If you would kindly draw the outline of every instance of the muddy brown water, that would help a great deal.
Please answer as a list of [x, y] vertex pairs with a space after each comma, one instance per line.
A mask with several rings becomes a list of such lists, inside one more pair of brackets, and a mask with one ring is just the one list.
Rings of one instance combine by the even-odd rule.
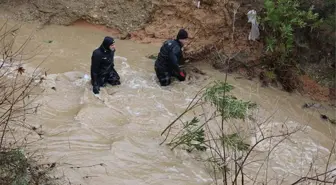
[[[37, 127], [41, 125], [45, 134], [44, 139], [32, 145], [31, 150], [38, 149], [47, 157], [46, 161], [56, 161], [60, 164], [56, 171], [60, 174], [65, 174], [72, 184], [103, 185], [111, 184], [122, 185], [168, 184], [180, 185], [211, 184], [211, 178], [202, 164], [192, 159], [189, 155], [182, 151], [174, 152], [159, 144], [163, 139], [160, 135], [161, 131], [186, 107], [197, 90], [211, 80], [224, 80], [224, 75], [205, 64], [194, 64], [206, 73], [206, 77], [180, 83], [175, 81], [170, 87], [160, 87], [157, 83], [153, 67], [154, 61], [145, 56], [157, 53], [160, 45], [156, 44], [148, 45], [135, 43], [131, 41], [116, 40], [116, 51], [115, 66], [121, 77], [121, 85], [117, 87], [108, 86], [102, 89], [98, 97], [94, 96], [88, 80], [84, 76], [89, 74], [91, 53], [108, 33], [91, 27], [68, 26], [70, 27], [52, 25], [36, 31], [37, 24], [25, 23], [17, 34], [17, 43], [23, 43], [28, 35], [33, 32], [27, 53], [40, 44], [38, 52], [34, 58], [29, 60], [29, 67], [33, 67], [46, 58], [46, 62], [41, 66], [49, 71], [46, 79], [42, 85], [46, 90], [37, 101], [43, 105], [35, 116], [27, 120], [32, 125]], [[335, 139], [335, 127], [321, 120], [317, 110], [305, 110], [301, 108], [304, 103], [312, 101], [297, 94], [291, 94], [270, 88], [261, 88], [257, 82], [234, 78], [236, 75], [229, 75], [228, 81], [235, 86], [234, 93], [237, 97], [256, 102], [263, 110], [259, 116], [265, 119], [276, 112], [271, 122], [276, 125], [281, 122], [286, 121], [288, 125], [307, 125], [307, 130], [294, 136], [291, 142], [280, 145], [280, 149], [276, 150], [271, 160], [274, 173], [282, 172], [297, 175], [304, 172], [304, 168], [309, 168], [309, 160], [317, 156], [327, 156], [333, 139]], [[324, 105], [328, 109], [319, 109], [320, 112], [334, 117], [334, 109]], [[257, 150], [263, 151], [268, 146], [264, 145]], [[74, 169], [70, 166], [81, 166], [84, 168]], [[253, 164], [250, 168], [257, 168], [258, 164]], [[278, 129], [275, 125], [269, 128]], [[318, 164], [323, 166], [325, 161]]]

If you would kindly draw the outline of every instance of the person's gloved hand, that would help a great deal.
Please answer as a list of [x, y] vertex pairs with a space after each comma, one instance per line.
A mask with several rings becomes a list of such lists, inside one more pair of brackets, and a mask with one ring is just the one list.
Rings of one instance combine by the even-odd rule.
[[186, 78], [186, 73], [183, 69], [183, 71], [180, 71], [179, 76], [179, 78], [177, 78], [181, 81], [184, 81]]
[[99, 90], [100, 90], [98, 86], [93, 86], [93, 93], [95, 94], [99, 94]]
[[181, 71], [180, 74], [180, 76], [185, 77], [186, 76], [184, 71]]
[[111, 84], [109, 85], [115, 86], [116, 85], [120, 85], [121, 84], [120, 81], [114, 81], [109, 83]]

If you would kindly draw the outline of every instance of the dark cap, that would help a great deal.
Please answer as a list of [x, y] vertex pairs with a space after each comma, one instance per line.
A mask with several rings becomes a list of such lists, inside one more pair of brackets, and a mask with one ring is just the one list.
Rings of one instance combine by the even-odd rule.
[[184, 29], [180, 29], [178, 33], [176, 38], [177, 40], [182, 39], [187, 39], [188, 37], [188, 32]]

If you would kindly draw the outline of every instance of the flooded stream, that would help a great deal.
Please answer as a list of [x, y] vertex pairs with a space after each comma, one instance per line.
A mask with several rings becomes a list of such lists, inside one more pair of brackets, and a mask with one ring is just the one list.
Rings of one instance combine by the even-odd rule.
[[[70, 26], [68, 27], [51, 25], [35, 32], [37, 25], [31, 23], [23, 25], [18, 34], [17, 41], [22, 44], [32, 31], [33, 36], [27, 51], [32, 50], [36, 46], [41, 45], [35, 57], [29, 60], [31, 68], [35, 66], [44, 59], [46, 60], [42, 67], [46, 69], [48, 74], [42, 85], [46, 90], [38, 100], [42, 105], [36, 116], [29, 118], [29, 123], [37, 127], [41, 125], [45, 133], [44, 139], [30, 147], [40, 149], [49, 161], [56, 161], [61, 164], [57, 169], [60, 174], [64, 174], [74, 184], [97, 185], [160, 185], [182, 185], [211, 184], [211, 178], [202, 164], [197, 162], [184, 153], [178, 155], [164, 146], [158, 145], [162, 140], [160, 133], [188, 104], [196, 92], [205, 84], [212, 80], [219, 79], [224, 79], [224, 75], [205, 64], [194, 64], [206, 73], [206, 77], [180, 83], [175, 81], [170, 87], [159, 87], [153, 67], [154, 61], [145, 57], [158, 52], [160, 45], [137, 44], [131, 41], [121, 40], [116, 40], [116, 50], [115, 67], [121, 78], [121, 85], [116, 87], [108, 86], [102, 89], [98, 97], [94, 96], [89, 80], [83, 77], [90, 74], [90, 59], [92, 51], [101, 44], [102, 40], [109, 33], [92, 28]], [[302, 151], [308, 159], [314, 156], [327, 156], [335, 135], [335, 127], [320, 119], [319, 111], [301, 109], [303, 104], [312, 101], [297, 94], [291, 94], [270, 88], [261, 88], [257, 82], [234, 78], [236, 75], [229, 75], [228, 81], [235, 86], [234, 92], [237, 97], [256, 102], [264, 111], [262, 117], [266, 118], [275, 112], [273, 122], [281, 122], [286, 121], [290, 124], [298, 124], [307, 125], [307, 132], [294, 137], [292, 145], [281, 145], [282, 151], [278, 151], [273, 160], [276, 169], [293, 173], [299, 173], [298, 163], [309, 166], [309, 162], [302, 164]], [[318, 110], [322, 113], [333, 117], [335, 110], [325, 105], [326, 109]], [[81, 166], [84, 168], [74, 169], [69, 166]]]

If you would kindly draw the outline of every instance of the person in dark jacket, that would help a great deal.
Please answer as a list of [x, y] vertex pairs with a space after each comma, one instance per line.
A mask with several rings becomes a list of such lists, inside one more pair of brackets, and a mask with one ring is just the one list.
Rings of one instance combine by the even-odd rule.
[[157, 60], [156, 59], [154, 68], [156, 72], [156, 75], [159, 80], [161, 86], [166, 86], [170, 85], [171, 81], [171, 77], [175, 77], [180, 81], [184, 81], [186, 77], [186, 76], [185, 72], [180, 69], [179, 64], [181, 62], [182, 56], [182, 48], [185, 44], [186, 43], [188, 38], [188, 34], [186, 30], [182, 29], [180, 29], [175, 40], [169, 40], [165, 41], [160, 49]]
[[112, 85], [120, 85], [120, 78], [117, 72], [114, 68], [114, 64], [115, 42], [113, 38], [108, 36], [106, 36], [103, 41], [99, 48], [95, 49], [92, 54], [91, 61], [91, 81], [93, 88], [93, 93], [95, 94], [99, 94], [100, 88], [100, 87], [104, 87], [108, 83]]

